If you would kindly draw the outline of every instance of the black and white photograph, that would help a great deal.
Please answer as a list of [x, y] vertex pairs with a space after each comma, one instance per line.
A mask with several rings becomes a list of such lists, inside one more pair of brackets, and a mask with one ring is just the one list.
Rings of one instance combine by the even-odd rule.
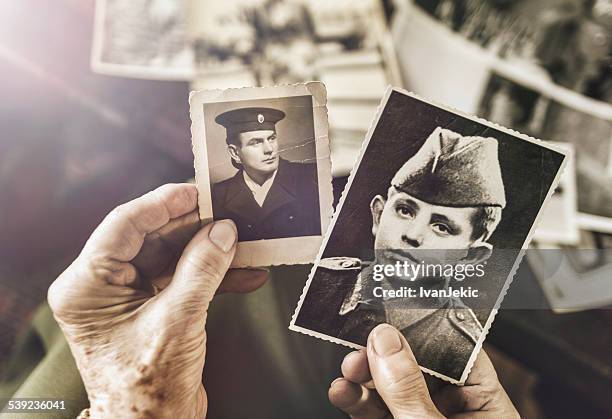
[[393, 32], [403, 78], [410, 90], [420, 95], [468, 113], [478, 115], [509, 128], [544, 140], [570, 143], [574, 145], [578, 204], [578, 224], [583, 229], [612, 233], [612, 116], [610, 70], [612, 31], [609, 0], [544, 0], [536, 2], [495, 0], [491, 1], [464, 0], [422, 1], [397, 1], [398, 10], [393, 20]]
[[556, 243], [566, 245], [575, 245], [579, 243], [580, 235], [577, 217], [577, 206], [576, 175], [574, 161], [574, 149], [571, 143], [566, 143], [552, 142], [553, 145], [568, 152], [567, 163], [559, 183], [550, 199], [546, 205], [543, 214], [533, 237], [534, 241], [545, 243]]
[[609, 280], [612, 276], [612, 253], [611, 248], [612, 236], [603, 233], [588, 231], [581, 231], [578, 245], [573, 247], [552, 242], [538, 242], [528, 251], [527, 256], [528, 261], [552, 311], [558, 314], [567, 314], [604, 307], [608, 308], [612, 307], [612, 290]]
[[197, 71], [205, 77], [209, 73], [217, 73], [220, 68], [244, 66], [252, 73], [257, 85], [270, 85], [282, 83], [291, 83], [319, 79], [321, 70], [319, 60], [334, 56], [337, 63], [347, 64], [340, 58], [380, 51], [382, 38], [386, 32], [382, 8], [380, 2], [369, 0], [328, 2], [320, 0], [307, 1], [299, 0], [263, 0], [257, 1], [232, 0], [223, 2], [193, 2], [190, 31], [194, 44]]
[[104, 74], [138, 78], [188, 80], [193, 74], [193, 51], [188, 34], [189, 0], [97, 0], [93, 43], [91, 59], [92, 70]]
[[238, 250], [234, 265], [239, 266], [264, 266], [288, 263], [309, 263], [313, 261], [331, 217], [332, 191], [325, 88], [320, 82], [270, 88], [249, 88], [196, 92], [190, 97], [197, 186], [200, 194], [200, 218], [205, 221], [227, 219], [233, 220], [238, 230]]
[[494, 73], [488, 84], [480, 104], [480, 114], [491, 121], [504, 125], [537, 137], [565, 143], [574, 148], [576, 173], [578, 222], [581, 228], [604, 232], [612, 232], [612, 105], [586, 97], [579, 97], [574, 93], [553, 85], [546, 84], [540, 88], [530, 83], [525, 83], [509, 74], [502, 75]]
[[191, 18], [190, 32], [194, 43], [195, 59], [195, 77], [192, 84], [192, 90], [205, 90], [215, 88], [270, 85], [320, 80], [326, 85], [328, 100], [330, 136], [333, 140], [332, 155], [332, 172], [334, 176], [348, 176], [358, 154], [361, 144], [387, 85], [403, 86], [395, 52], [386, 22], [382, 2], [375, 0], [272, 0], [250, 1], [233, 0], [221, 2], [192, 2], [193, 11]]
[[[567, 159], [567, 151], [480, 119], [430, 103], [410, 93], [389, 88], [339, 204], [290, 325], [290, 329], [354, 348], [364, 347], [368, 334], [377, 324], [388, 323], [398, 328], [407, 339], [422, 370], [456, 384], [464, 383], [496, 313], [537, 225], [543, 207], [557, 186]], [[456, 274], [467, 271], [467, 265], [481, 271], [473, 277]], [[414, 276], [396, 270], [386, 271], [397, 266], [410, 266]], [[426, 269], [435, 264], [444, 264], [444, 272]]]

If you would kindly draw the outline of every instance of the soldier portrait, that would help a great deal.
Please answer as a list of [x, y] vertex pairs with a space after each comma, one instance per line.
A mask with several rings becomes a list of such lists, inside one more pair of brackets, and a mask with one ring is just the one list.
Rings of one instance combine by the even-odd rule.
[[[485, 336], [484, 330], [503, 290], [520, 248], [524, 247], [545, 198], [553, 191], [565, 155], [505, 130], [441, 108], [394, 89], [388, 93], [375, 125], [370, 131], [362, 155], [344, 194], [321, 256], [316, 262], [291, 324], [292, 329], [354, 347], [365, 346], [369, 332], [380, 323], [391, 323], [405, 335], [422, 369], [456, 383], [464, 382], [474, 357]], [[415, 267], [419, 265], [458, 267], [481, 266], [483, 275], [461, 280], [440, 271], [433, 274], [423, 272], [411, 277], [396, 272], [380, 277], [375, 276], [377, 266], [394, 266], [399, 263]], [[454, 294], [451, 290], [465, 290], [469, 288], [478, 294]], [[399, 293], [405, 288], [416, 292], [411, 296]]]
[[192, 130], [197, 184], [199, 192], [200, 218], [206, 222], [230, 219], [235, 223], [238, 233], [237, 255], [232, 266], [264, 266], [289, 263], [312, 263], [320, 246], [323, 234], [329, 224], [332, 209], [331, 166], [328, 136], [325, 88], [320, 82], [286, 86], [202, 91], [191, 95]]
[[281, 157], [279, 153], [286, 144], [288, 139], [280, 137], [275, 125], [286, 117], [285, 113], [278, 109], [263, 107], [241, 107], [220, 113], [214, 120], [226, 129], [226, 138], [228, 157], [237, 171], [232, 177], [212, 185], [213, 215], [215, 219], [232, 219], [236, 224], [240, 241], [248, 241], [300, 236], [316, 236], [321, 234], [321, 228], [318, 196], [317, 173], [315, 158], [304, 162], [292, 162]]

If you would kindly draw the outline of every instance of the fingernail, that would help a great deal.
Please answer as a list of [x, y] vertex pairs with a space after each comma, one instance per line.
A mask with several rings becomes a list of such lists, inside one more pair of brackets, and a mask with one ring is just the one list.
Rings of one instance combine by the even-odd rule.
[[373, 349], [378, 355], [383, 357], [391, 355], [398, 352], [402, 349], [402, 342], [400, 338], [399, 333], [396, 329], [388, 325], [382, 325], [377, 329], [372, 338]]
[[211, 241], [225, 253], [227, 253], [234, 245], [237, 239], [236, 229], [232, 226], [230, 221], [219, 221], [214, 224], [209, 233], [209, 237]]

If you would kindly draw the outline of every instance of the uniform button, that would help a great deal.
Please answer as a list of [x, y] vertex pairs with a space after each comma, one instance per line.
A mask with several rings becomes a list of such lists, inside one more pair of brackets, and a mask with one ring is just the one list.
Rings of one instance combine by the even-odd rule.
[[253, 227], [251, 226], [253, 225], [249, 224], [247, 226], [249, 229]]
[[458, 320], [463, 321], [465, 318], [465, 316], [463, 312], [458, 312], [457, 311], [456, 316], [458, 319]]
[[295, 218], [293, 216], [289, 216], [289, 220], [293, 220]]

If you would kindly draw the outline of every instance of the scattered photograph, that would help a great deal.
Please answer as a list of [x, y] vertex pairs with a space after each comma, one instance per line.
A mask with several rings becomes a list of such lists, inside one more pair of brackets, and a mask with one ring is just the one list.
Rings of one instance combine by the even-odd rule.
[[313, 262], [331, 217], [332, 205], [331, 169], [325, 89], [319, 81], [310, 83], [268, 88], [248, 88], [194, 92], [190, 97], [193, 147], [195, 156], [196, 182], [199, 192], [200, 218], [205, 222], [224, 219], [234, 220], [238, 230], [238, 249], [233, 266], [263, 266]]
[[320, 80], [326, 85], [331, 130], [351, 131], [356, 141], [332, 148], [332, 161], [334, 165], [334, 176], [347, 176], [383, 94], [388, 85], [403, 86], [392, 40], [386, 24], [382, 3], [377, 0], [342, 0], [331, 2], [323, 0], [265, 0], [255, 1], [232, 0], [221, 2], [192, 2], [190, 33], [194, 41], [195, 61], [195, 75], [192, 85], [194, 90], [282, 84]]
[[188, 10], [189, 0], [97, 0], [96, 7], [91, 64], [93, 72], [111, 75], [142, 78], [188, 80], [193, 74], [193, 52], [191, 44], [188, 40]]
[[574, 151], [571, 143], [566, 143], [550, 142], [555, 146], [568, 152], [567, 163], [559, 183], [550, 199], [546, 205], [541, 219], [535, 232], [533, 239], [540, 242], [547, 243], [555, 243], [567, 245], [575, 245], [579, 243], [579, 228], [577, 218], [577, 208], [576, 175], [574, 163]]
[[574, 147], [577, 190], [578, 222], [581, 228], [604, 232], [612, 232], [612, 105], [589, 98], [549, 83], [529, 83], [529, 78], [523, 80], [509, 73], [502, 75], [493, 73], [483, 95], [479, 108], [480, 115], [496, 123], [507, 126], [538, 138], [567, 143]]
[[241, 68], [248, 68], [256, 85], [269, 85], [300, 82], [311, 80], [321, 80], [328, 67], [334, 68], [336, 62], [346, 70], [352, 61], [364, 61], [359, 57], [373, 53], [377, 58], [379, 71], [369, 77], [376, 78], [382, 73], [386, 78], [397, 77], [398, 71], [389, 67], [394, 64], [387, 59], [393, 54], [388, 51], [390, 44], [384, 41], [387, 34], [381, 3], [375, 0], [341, 1], [331, 2], [320, 0], [305, 1], [299, 0], [263, 0], [257, 1], [229, 0], [222, 2], [203, 2], [194, 6], [190, 33], [194, 41], [195, 60], [198, 77], [216, 77], [220, 69], [236, 71]]
[[537, 138], [572, 144], [575, 150], [575, 159], [578, 206], [577, 222], [582, 229], [612, 233], [612, 75], [610, 68], [612, 37], [611, 15], [607, 0], [558, 2], [546, 0], [540, 2], [457, 0], [418, 1], [400, 3], [393, 20], [393, 35], [403, 76], [412, 91], [420, 95]]
[[453, 383], [464, 383], [483, 341], [535, 229], [543, 207], [557, 186], [566, 160], [566, 151], [475, 117], [435, 105], [400, 89], [388, 89], [342, 197], [290, 324], [290, 329], [354, 348], [365, 347], [368, 334], [377, 325], [384, 322], [394, 325], [406, 336], [422, 370]]
[[612, 276], [612, 235], [582, 230], [578, 246], [572, 247], [546, 242], [539, 242], [528, 251], [528, 260], [535, 277], [542, 289], [552, 311], [559, 314], [608, 307], [612, 307], [612, 290], [609, 280]]
[[543, 0], [539, 1], [475, 0], [415, 0], [416, 8], [444, 28], [483, 50], [505, 59], [525, 61], [544, 70], [554, 83], [586, 96], [605, 101], [611, 93], [610, 66], [610, 48], [612, 44], [612, 8], [609, 0]]

